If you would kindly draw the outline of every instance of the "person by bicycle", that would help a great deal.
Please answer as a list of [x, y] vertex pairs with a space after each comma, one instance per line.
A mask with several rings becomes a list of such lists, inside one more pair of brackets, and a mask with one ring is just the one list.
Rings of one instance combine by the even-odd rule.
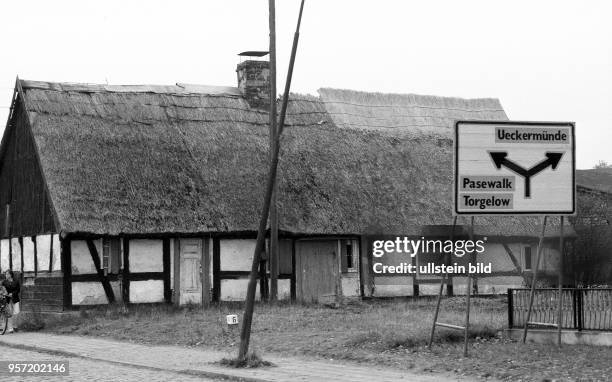
[[12, 314], [9, 318], [9, 328], [8, 332], [11, 333], [18, 330], [16, 323], [16, 317], [20, 312], [20, 299], [19, 295], [21, 286], [18, 280], [15, 279], [14, 274], [12, 270], [5, 270], [5, 278], [0, 285], [6, 290], [7, 294], [10, 299], [9, 302]]

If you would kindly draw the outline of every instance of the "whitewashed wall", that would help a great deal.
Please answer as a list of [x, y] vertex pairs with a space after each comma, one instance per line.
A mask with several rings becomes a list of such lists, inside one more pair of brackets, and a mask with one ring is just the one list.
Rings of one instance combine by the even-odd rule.
[[250, 239], [222, 239], [220, 242], [220, 267], [221, 271], [249, 271], [251, 268], [255, 246], [256, 246], [256, 240]]
[[129, 241], [129, 269], [130, 273], [145, 272], [163, 272], [163, 240], [134, 239]]
[[88, 305], [107, 304], [108, 300], [104, 291], [102, 284], [99, 282], [72, 282], [72, 305]]
[[17, 238], [12, 238], [10, 241], [11, 243], [12, 250], [13, 268], [11, 268], [15, 271], [20, 271], [21, 269], [21, 246]]
[[[439, 294], [439, 283], [434, 283], [436, 284], [419, 284], [419, 295], [422, 296], [434, 296]], [[459, 294], [461, 293], [457, 293], [457, 288], [456, 290], [455, 283], [453, 287], [454, 294]], [[461, 285], [463, 285], [463, 281], [461, 281], [462, 284], [460, 285], [459, 290], [461, 290]], [[443, 292], [446, 293], [446, 287]]]
[[10, 263], [9, 256], [10, 252], [10, 240], [8, 239], [3, 239], [5, 240], [0, 240], [0, 269], [3, 271], [9, 269]]
[[52, 236], [52, 248], [53, 252], [52, 265], [52, 270], [54, 271], [58, 271], [62, 270], [61, 267], [61, 246], [59, 238], [59, 235], [55, 234], [53, 235]]
[[494, 277], [482, 278], [478, 279], [478, 289], [479, 293], [484, 294], [503, 294], [507, 293], [507, 289], [512, 288], [521, 288], [525, 287], [523, 277], [519, 276], [498, 276]]
[[[97, 272], [87, 245], [87, 242], [83, 240], [72, 240], [70, 244], [71, 248], [71, 264], [72, 274], [95, 274]], [[94, 243], [97, 249], [99, 256], [101, 256], [102, 250], [102, 239], [94, 240]]]
[[35, 263], [35, 259], [34, 242], [31, 237], [23, 237], [23, 272], [33, 272], [35, 269], [34, 265]]
[[411, 296], [413, 293], [413, 277], [409, 276], [377, 276], [375, 279], [374, 291], [373, 296], [376, 297]]
[[[486, 263], [492, 263], [492, 272], [500, 272], [515, 271], [516, 269], [512, 260], [501, 243], [485, 243], [485, 252], [477, 255], [477, 262]], [[519, 263], [522, 268], [525, 267], [522, 250], [523, 244], [517, 243], [510, 243], [508, 246]], [[470, 258], [467, 254], [464, 258]]]
[[164, 302], [164, 287], [163, 280], [147, 280], [143, 281], [130, 281], [130, 303], [145, 303]]
[[52, 235], [40, 235], [36, 237], [38, 268], [40, 270], [49, 270], [49, 266], [51, 253], [51, 245]]
[[[244, 301], [246, 297], [246, 293], [248, 284], [248, 277], [243, 279], [233, 279], [221, 280], [220, 295], [220, 301]], [[260, 300], [260, 292], [259, 282], [257, 282], [256, 293], [255, 299]]]

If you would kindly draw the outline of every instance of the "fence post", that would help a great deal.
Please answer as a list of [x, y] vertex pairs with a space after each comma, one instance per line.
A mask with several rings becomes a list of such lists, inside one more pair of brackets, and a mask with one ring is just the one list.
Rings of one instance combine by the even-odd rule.
[[578, 329], [578, 321], [577, 302], [577, 291], [574, 287], [574, 289], [572, 289], [572, 301], [573, 321], [573, 325], [574, 329]]
[[578, 289], [578, 294], [577, 292], [578, 300], [578, 327], [578, 331], [581, 331], [583, 328], [583, 311], [584, 307], [583, 300], [583, 291], [582, 289]]
[[507, 295], [508, 313], [508, 327], [509, 329], [513, 328], [514, 324], [513, 319], [513, 315], [514, 311], [513, 306], [513, 289], [509, 288], [507, 291]]

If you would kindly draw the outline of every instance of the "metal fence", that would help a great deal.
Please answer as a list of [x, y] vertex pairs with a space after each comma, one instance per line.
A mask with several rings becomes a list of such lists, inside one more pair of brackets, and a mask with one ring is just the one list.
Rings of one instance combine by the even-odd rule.
[[[564, 288], [562, 303], [562, 329], [612, 331], [612, 288], [593, 289], [587, 288]], [[559, 296], [558, 289], [536, 289], [534, 299], [530, 322], [557, 324], [558, 310], [558, 300]], [[508, 318], [509, 328], [520, 328], [524, 327], [529, 304], [530, 289], [508, 289]]]

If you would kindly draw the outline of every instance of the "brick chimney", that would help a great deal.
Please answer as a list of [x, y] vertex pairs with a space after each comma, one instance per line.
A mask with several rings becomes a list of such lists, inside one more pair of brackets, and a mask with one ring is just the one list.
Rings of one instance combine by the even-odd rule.
[[270, 104], [270, 84], [269, 80], [270, 70], [269, 61], [251, 60], [247, 60], [238, 64], [236, 71], [237, 73], [238, 87], [241, 92], [251, 107], [262, 109], [268, 109]]

